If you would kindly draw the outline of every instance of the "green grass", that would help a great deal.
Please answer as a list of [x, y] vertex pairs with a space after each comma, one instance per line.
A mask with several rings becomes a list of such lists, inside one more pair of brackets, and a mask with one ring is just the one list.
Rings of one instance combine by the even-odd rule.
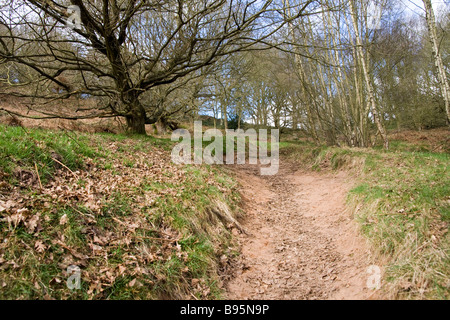
[[14, 172], [18, 168], [35, 172], [35, 163], [37, 167], [41, 178], [45, 182], [53, 174], [54, 170], [58, 165], [52, 158], [61, 158], [64, 165], [73, 170], [79, 169], [84, 167], [83, 158], [99, 156], [89, 144], [87, 135], [77, 135], [75, 139], [73, 136], [63, 132], [55, 132], [36, 129], [31, 130], [18, 127], [7, 127], [0, 124], [0, 169], [11, 176], [14, 180]]
[[[236, 248], [227, 225], [211, 212], [218, 202], [225, 203], [233, 212], [237, 212], [239, 197], [236, 190], [236, 182], [217, 167], [201, 166], [174, 166], [170, 161], [170, 151], [173, 141], [151, 137], [105, 134], [78, 134], [0, 126], [0, 176], [5, 175], [7, 188], [0, 188], [0, 205], [12, 198], [14, 207], [0, 213], [0, 299], [42, 299], [46, 298], [67, 299], [179, 299], [196, 297], [200, 299], [221, 299], [223, 293], [219, 272], [221, 255], [236, 256]], [[18, 170], [33, 170], [36, 162], [44, 186], [41, 192], [38, 187], [21, 188], [14, 174]], [[82, 270], [81, 290], [72, 291], [67, 288], [65, 271], [68, 265], [79, 265]], [[69, 174], [61, 176], [51, 158], [53, 151], [57, 153], [66, 167], [79, 173], [74, 176]], [[15, 226], [7, 221], [20, 209], [27, 209], [27, 216]], [[31, 219], [35, 217], [38, 224], [31, 228]]]
[[[237, 183], [217, 166], [175, 166], [168, 160], [173, 143], [168, 139], [139, 136], [104, 134], [90, 135], [0, 126], [0, 199], [3, 204], [10, 198], [15, 202], [16, 208], [0, 212], [0, 298], [7, 299], [179, 299], [183, 298], [218, 299], [223, 297], [218, 271], [221, 267], [220, 257], [224, 254], [232, 258], [238, 254], [226, 222], [212, 212], [218, 202], [226, 204], [235, 215], [239, 213]], [[388, 258], [383, 288], [390, 297], [419, 299], [424, 298], [448, 299], [450, 266], [448, 224], [450, 220], [449, 154], [432, 152], [425, 147], [398, 141], [391, 142], [391, 150], [332, 148], [303, 141], [284, 141], [279, 144], [281, 155], [313, 170], [349, 170], [357, 175], [358, 182], [349, 194], [348, 201], [366, 237], [371, 241], [374, 252]], [[67, 290], [64, 271], [71, 263], [82, 267], [82, 290]], [[37, 165], [45, 193], [35, 186], [22, 187], [16, 173], [22, 170], [34, 171]], [[60, 176], [52, 159], [55, 155], [71, 170], [80, 172], [75, 176]], [[7, 220], [20, 209], [26, 209], [25, 220], [14, 226]], [[30, 229], [30, 219], [38, 217], [39, 224]], [[57, 181], [62, 189], [58, 191], [51, 186]], [[96, 200], [97, 209], [88, 203], [91, 198]], [[41, 252], [35, 248], [39, 243], [46, 247]], [[96, 255], [94, 244], [102, 248]], [[107, 185], [107, 191], [100, 190]]]

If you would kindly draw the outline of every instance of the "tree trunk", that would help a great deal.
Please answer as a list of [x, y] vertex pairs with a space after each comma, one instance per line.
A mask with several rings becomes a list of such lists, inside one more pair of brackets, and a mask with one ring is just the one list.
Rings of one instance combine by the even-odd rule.
[[[297, 76], [298, 76], [303, 86], [301, 93], [302, 99], [306, 106], [307, 115], [306, 113], [307, 120], [310, 128], [311, 134], [315, 143], [320, 144], [320, 140], [317, 133], [314, 119], [313, 118], [313, 114], [308, 97], [306, 90], [306, 76], [298, 46], [295, 46], [294, 51], [294, 57], [296, 69]], [[289, 33], [293, 43], [297, 45], [297, 40], [295, 34], [294, 27], [292, 21], [288, 21], [288, 25]], [[289, 0], [284, 0], [285, 9], [287, 14], [287, 18], [291, 18], [290, 4]]]
[[135, 134], [146, 134], [145, 126], [146, 120], [145, 110], [144, 109], [142, 105], [137, 101], [131, 105], [130, 109], [130, 113], [126, 116], [127, 126], [129, 132]]
[[355, 33], [357, 49], [357, 52], [363, 72], [367, 88], [368, 102], [371, 108], [375, 123], [380, 134], [384, 142], [385, 149], [389, 149], [389, 143], [386, 131], [383, 125], [377, 109], [376, 104], [374, 93], [374, 89], [370, 78], [369, 71], [364, 54], [362, 47], [362, 43], [357, 22], [357, 13], [354, 5], [353, 0], [349, 0], [351, 15]]
[[[334, 56], [330, 51], [330, 59], [334, 65], [338, 66], [337, 69], [337, 76], [332, 77], [335, 87], [339, 89], [337, 93], [341, 112], [344, 116], [343, 120], [347, 139], [351, 147], [359, 146], [354, 127], [354, 115], [351, 110], [347, 97], [348, 93], [346, 88], [350, 88], [350, 85], [348, 81], [347, 76], [342, 70], [341, 65], [341, 58], [339, 50], [334, 50]], [[342, 45], [341, 40], [342, 39], [339, 28], [337, 29], [337, 40], [332, 30], [332, 26], [331, 13], [327, 13], [327, 25], [330, 31], [331, 39], [331, 43], [335, 49]], [[331, 81], [330, 79], [330, 92], [332, 92]], [[339, 44], [337, 41], [339, 38]]]
[[275, 128], [279, 129], [280, 127], [280, 120], [279, 113], [275, 113], [273, 114], [274, 120], [274, 124]]
[[228, 128], [228, 122], [227, 107], [226, 103], [223, 98], [220, 102], [221, 104], [222, 122], [223, 125], [225, 130], [229, 129]]
[[442, 95], [444, 99], [447, 118], [446, 121], [448, 126], [450, 123], [450, 87], [442, 59], [441, 54], [439, 50], [439, 45], [437, 37], [435, 17], [433, 9], [431, 0], [423, 0], [424, 5], [426, 10], [426, 19], [429, 32], [430, 39], [432, 46], [435, 63], [438, 73], [439, 84], [440, 84]]
[[217, 101], [214, 102], [213, 111], [214, 121], [213, 119], [214, 127], [215, 130], [217, 127], [217, 120], [218, 114], [217, 105]]

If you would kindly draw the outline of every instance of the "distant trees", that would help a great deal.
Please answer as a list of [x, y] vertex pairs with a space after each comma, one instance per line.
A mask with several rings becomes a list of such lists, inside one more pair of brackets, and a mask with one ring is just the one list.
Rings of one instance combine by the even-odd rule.
[[[449, 110], [450, 14], [443, 12], [436, 18], [429, 0], [424, 0], [424, 17], [413, 19], [402, 15], [402, 7], [394, 0], [275, 0], [271, 1], [223, 0], [177, 0], [77, 1], [49, 1], [27, 0], [4, 4], [0, 16], [0, 79], [5, 85], [0, 89], [6, 93], [31, 98], [34, 103], [85, 95], [98, 98], [98, 106], [81, 117], [124, 116], [131, 132], [144, 133], [146, 124], [186, 115], [195, 117], [198, 112], [208, 113], [226, 129], [230, 122], [240, 128], [243, 119], [258, 126], [285, 127], [303, 131], [317, 143], [366, 147], [374, 145], [379, 137], [388, 149], [387, 130], [394, 128], [409, 128], [420, 129], [445, 125], [449, 118]], [[65, 28], [68, 4], [80, 7], [81, 26], [72, 30]]]
[[[256, 125], [260, 125], [301, 129], [317, 143], [358, 147], [368, 147], [374, 145], [378, 136], [385, 148], [389, 147], [386, 128], [407, 128], [422, 129], [445, 125], [446, 115], [446, 105], [442, 95], [440, 71], [431, 62], [433, 47], [422, 20], [410, 20], [398, 13], [400, 9], [394, 1], [343, 1], [335, 0], [321, 1], [321, 14], [299, 20], [289, 19], [297, 14], [298, 2], [283, 0], [286, 24], [277, 35], [285, 43], [281, 48], [247, 54], [247, 63], [252, 64], [245, 78], [246, 100], [249, 104], [248, 119]], [[449, 46], [448, 15], [442, 15], [441, 27], [437, 35], [445, 78], [448, 79]], [[374, 15], [372, 3], [378, 5], [379, 16]], [[239, 89], [245, 85], [240, 77], [238, 83]]]

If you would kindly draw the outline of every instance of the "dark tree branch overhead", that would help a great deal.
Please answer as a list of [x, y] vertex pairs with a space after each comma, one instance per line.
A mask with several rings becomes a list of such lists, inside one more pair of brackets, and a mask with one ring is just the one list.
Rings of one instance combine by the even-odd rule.
[[[109, 107], [109, 114], [126, 117], [129, 129], [136, 133], [145, 133], [145, 124], [156, 120], [162, 113], [161, 106], [145, 105], [140, 97], [153, 88], [174, 82], [191, 74], [200, 73], [203, 68], [213, 64], [223, 57], [241, 51], [272, 47], [271, 37], [288, 22], [307, 14], [307, 9], [314, 1], [303, 1], [294, 8], [295, 13], [288, 19], [282, 14], [283, 2], [271, 0], [258, 1], [238, 0], [97, 0], [93, 1], [71, 0], [22, 0], [3, 5], [0, 17], [0, 62], [13, 63], [25, 68], [28, 80], [38, 88], [40, 98], [66, 98], [76, 95], [86, 94], [110, 99], [103, 104]], [[66, 21], [70, 16], [69, 5], [78, 7], [81, 28], [66, 29]], [[16, 78], [10, 84], [9, 93], [24, 96], [28, 94], [18, 89], [25, 80]], [[98, 114], [105, 116], [104, 107]]]

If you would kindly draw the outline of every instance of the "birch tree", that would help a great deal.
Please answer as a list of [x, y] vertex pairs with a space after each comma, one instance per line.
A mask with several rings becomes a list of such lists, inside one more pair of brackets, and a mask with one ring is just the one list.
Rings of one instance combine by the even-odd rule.
[[435, 16], [431, 0], [423, 0], [424, 6], [425, 6], [427, 27], [428, 27], [429, 36], [432, 47], [433, 52], [433, 56], [438, 74], [438, 78], [442, 95], [444, 100], [446, 113], [447, 117], [447, 125], [450, 125], [450, 88], [449, 83], [444, 66], [437, 37], [436, 24]]
[[382, 122], [377, 106], [374, 94], [374, 89], [366, 60], [367, 58], [364, 52], [359, 28], [358, 23], [358, 16], [354, 2], [354, 0], [349, 0], [350, 12], [355, 35], [357, 55], [362, 68], [363, 73], [366, 86], [367, 95], [368, 101], [368, 105], [373, 115], [374, 121], [377, 127], [378, 131], [382, 138], [384, 142], [384, 148], [387, 149], [389, 148], [389, 143], [386, 131]]

